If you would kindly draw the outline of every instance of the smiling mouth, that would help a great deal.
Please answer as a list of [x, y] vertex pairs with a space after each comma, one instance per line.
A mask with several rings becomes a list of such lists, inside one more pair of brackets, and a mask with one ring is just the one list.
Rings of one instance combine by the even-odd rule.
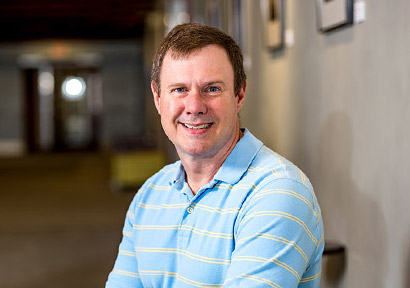
[[181, 124], [187, 128], [192, 129], [204, 129], [209, 128], [212, 124], [213, 123], [209, 123], [197, 125], [192, 125], [184, 123]]

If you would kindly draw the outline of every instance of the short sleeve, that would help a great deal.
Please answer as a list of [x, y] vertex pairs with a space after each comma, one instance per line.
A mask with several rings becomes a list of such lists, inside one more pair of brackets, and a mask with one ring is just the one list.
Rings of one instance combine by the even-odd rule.
[[300, 183], [291, 179], [277, 179], [267, 184], [259, 190], [254, 192], [244, 204], [235, 225], [235, 246], [225, 282], [223, 287], [245, 287], [249, 288], [258, 287], [270, 287], [297, 288], [302, 282], [304, 287], [319, 287], [321, 253], [323, 249], [323, 226], [318, 205], [312, 190]]
[[138, 262], [135, 254], [134, 243], [134, 234], [133, 223], [135, 219], [135, 206], [137, 195], [131, 203], [127, 212], [123, 229], [123, 237], [119, 247], [117, 258], [115, 262], [114, 267], [108, 277], [105, 288], [134, 288], [143, 287], [138, 272]]

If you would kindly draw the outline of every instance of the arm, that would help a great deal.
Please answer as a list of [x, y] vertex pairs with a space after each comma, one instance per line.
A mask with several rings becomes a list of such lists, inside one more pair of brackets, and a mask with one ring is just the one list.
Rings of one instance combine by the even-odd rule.
[[136, 197], [134, 199], [130, 206], [126, 216], [125, 222], [123, 230], [123, 237], [121, 242], [119, 246], [119, 250], [117, 258], [113, 269], [109, 275], [106, 284], [106, 288], [134, 288], [143, 287], [143, 286], [138, 274], [138, 263], [135, 255], [134, 244], [133, 240], [135, 231], [133, 231], [133, 222], [135, 218], [134, 213], [135, 209]]
[[[235, 226], [235, 236], [236, 246], [233, 252], [231, 265], [228, 271], [224, 287], [280, 287], [285, 288], [308, 287], [319, 287], [319, 281], [321, 252], [323, 248], [323, 231], [319, 208], [312, 191], [302, 184], [290, 179], [279, 179], [269, 183], [254, 193], [244, 204]], [[305, 286], [298, 286], [301, 282]]]

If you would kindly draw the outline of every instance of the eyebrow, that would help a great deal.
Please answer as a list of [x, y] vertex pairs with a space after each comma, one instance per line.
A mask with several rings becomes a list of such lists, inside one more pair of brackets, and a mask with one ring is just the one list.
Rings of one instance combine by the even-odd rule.
[[181, 83], [177, 82], [179, 83], [174, 83], [167, 86], [166, 89], [168, 90], [174, 88], [183, 86], [184, 88], [186, 85], [187, 84], [180, 82]]
[[205, 83], [205, 86], [209, 86], [217, 84], [225, 85], [225, 82], [223, 81], [212, 81]]
[[[171, 84], [166, 87], [167, 90], [172, 89], [178, 87], [183, 87], [188, 86], [185, 83], [181, 82], [176, 82]], [[218, 84], [221, 85], [225, 86], [225, 82], [223, 81], [216, 80], [214, 81], [205, 82], [202, 86], [210, 86]]]

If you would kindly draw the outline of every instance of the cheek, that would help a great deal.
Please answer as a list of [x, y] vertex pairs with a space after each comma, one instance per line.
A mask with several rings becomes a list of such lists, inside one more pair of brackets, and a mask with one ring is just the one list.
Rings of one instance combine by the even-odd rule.
[[172, 118], [176, 118], [182, 113], [183, 109], [183, 105], [177, 101], [162, 101], [161, 104], [161, 113], [162, 117], [164, 117], [168, 118], [168, 120]]
[[223, 102], [218, 104], [216, 109], [218, 109], [218, 113], [226, 118], [236, 117], [236, 116], [238, 109], [237, 103], [232, 101], [225, 101]]

